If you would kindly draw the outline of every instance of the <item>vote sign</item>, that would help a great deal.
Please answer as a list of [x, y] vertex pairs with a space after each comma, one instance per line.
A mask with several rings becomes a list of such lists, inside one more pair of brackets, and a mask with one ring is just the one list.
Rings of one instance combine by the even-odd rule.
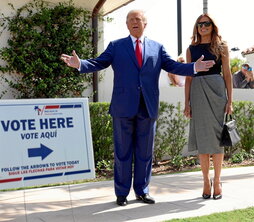
[[18, 100], [0, 100], [0, 189], [16, 188], [21, 187], [84, 179], [89, 179], [95, 177], [90, 121], [89, 114], [88, 98], [74, 98], [70, 99], [40, 99]]

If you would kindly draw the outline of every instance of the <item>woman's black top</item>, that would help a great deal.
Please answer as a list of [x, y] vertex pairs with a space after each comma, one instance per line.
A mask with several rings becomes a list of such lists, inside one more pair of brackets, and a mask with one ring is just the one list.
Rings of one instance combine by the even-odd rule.
[[191, 55], [191, 62], [195, 62], [202, 56], [200, 55], [204, 55], [204, 57], [203, 61], [209, 60], [213, 60], [215, 61], [215, 65], [209, 69], [209, 71], [202, 72], [198, 72], [195, 76], [199, 76], [216, 74], [220, 74], [221, 72], [221, 67], [222, 63], [221, 58], [220, 56], [218, 60], [216, 60], [216, 56], [214, 55], [209, 51], [210, 43], [205, 43], [207, 44], [190, 45], [189, 47]]

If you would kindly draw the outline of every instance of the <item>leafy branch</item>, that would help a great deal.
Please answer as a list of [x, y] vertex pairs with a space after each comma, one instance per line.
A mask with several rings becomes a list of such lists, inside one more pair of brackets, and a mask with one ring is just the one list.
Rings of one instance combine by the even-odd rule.
[[[91, 84], [92, 80], [91, 75], [79, 75], [77, 70], [67, 67], [59, 58], [62, 53], [66, 53], [70, 54], [74, 48], [83, 59], [91, 58], [93, 53], [92, 41], [91, 16], [90, 12], [82, 8], [76, 8], [72, 1], [58, 3], [56, 6], [42, 0], [34, 0], [16, 10], [12, 4], [9, 4], [14, 13], [14, 15], [8, 17], [4, 15], [1, 23], [2, 33], [6, 28], [10, 34], [8, 41], [8, 46], [0, 49], [0, 58], [5, 61], [5, 65], [0, 66], [0, 71], [5, 74], [3, 78], [9, 85], [13, 89], [17, 92], [17, 98], [39, 98], [76, 97], [80, 97], [83, 91]], [[11, 75], [13, 78], [6, 78], [6, 74]]]

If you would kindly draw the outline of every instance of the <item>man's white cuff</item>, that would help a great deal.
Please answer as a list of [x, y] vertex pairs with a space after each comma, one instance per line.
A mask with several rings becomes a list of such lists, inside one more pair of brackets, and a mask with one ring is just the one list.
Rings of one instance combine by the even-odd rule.
[[79, 67], [77, 68], [80, 73], [81, 70], [81, 60], [79, 58]]
[[193, 68], [194, 74], [197, 74], [197, 72], [195, 68], [196, 61], [193, 65]]

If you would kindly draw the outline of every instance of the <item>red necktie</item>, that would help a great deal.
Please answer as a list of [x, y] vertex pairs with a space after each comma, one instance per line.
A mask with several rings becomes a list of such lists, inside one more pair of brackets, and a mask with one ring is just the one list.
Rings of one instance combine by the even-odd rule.
[[141, 68], [142, 65], [142, 55], [141, 42], [138, 38], [136, 41], [136, 45], [135, 52], [138, 63]]

